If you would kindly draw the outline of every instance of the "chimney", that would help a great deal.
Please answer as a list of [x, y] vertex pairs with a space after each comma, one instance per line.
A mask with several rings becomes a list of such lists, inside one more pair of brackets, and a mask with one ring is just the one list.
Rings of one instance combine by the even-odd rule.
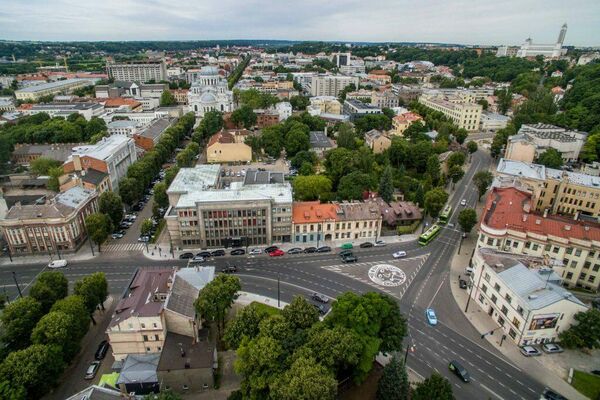
[[547, 207], [544, 211], [543, 216], [545, 218], [547, 218], [548, 214], [548, 210]]

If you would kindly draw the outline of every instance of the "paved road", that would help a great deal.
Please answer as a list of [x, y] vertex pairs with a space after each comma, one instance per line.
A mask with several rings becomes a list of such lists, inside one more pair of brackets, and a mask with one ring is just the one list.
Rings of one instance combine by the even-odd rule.
[[[428, 376], [434, 369], [446, 376], [455, 387], [455, 396], [460, 399], [537, 399], [543, 388], [541, 384], [505, 360], [501, 354], [480, 336], [463, 314], [452, 297], [448, 280], [450, 262], [461, 238], [461, 232], [446, 226], [440, 236], [426, 247], [420, 247], [414, 242], [391, 245], [385, 247], [354, 250], [360, 261], [354, 267], [343, 264], [335, 253], [286, 256], [280, 259], [263, 256], [222, 257], [211, 260], [208, 265], [213, 265], [220, 269], [227, 265], [237, 264], [244, 291], [277, 298], [277, 282], [279, 278], [281, 300], [288, 302], [296, 295], [309, 296], [314, 290], [333, 298], [347, 291], [359, 293], [381, 289], [397, 298], [402, 312], [407, 315], [409, 330], [409, 342], [415, 345], [416, 351], [408, 355], [408, 365], [421, 375]], [[102, 271], [106, 273], [112, 293], [121, 293], [129, 281], [134, 270], [139, 267], [185, 266], [187, 262], [178, 260], [151, 261], [138, 254], [109, 253], [90, 261], [72, 262], [64, 272], [71, 282], [91, 272]], [[407, 268], [407, 284], [400, 290], [385, 289], [364, 278], [369, 267], [381, 263], [403, 267], [402, 261], [392, 260], [391, 253], [399, 249], [407, 251], [407, 259], [414, 269]], [[477, 200], [477, 194], [471, 182], [473, 173], [488, 168], [492, 159], [480, 150], [473, 155], [471, 166], [462, 181], [457, 184], [451, 202], [455, 210], [450, 222], [455, 224], [463, 197], [471, 207]], [[39, 265], [22, 265], [18, 266], [0, 266], [0, 283], [12, 282], [11, 270], [15, 270], [22, 286], [31, 281], [43, 268]], [[466, 385], [448, 372], [447, 365], [453, 359], [462, 363], [469, 371], [474, 380]], [[440, 323], [434, 327], [427, 325], [423, 311], [430, 306], [436, 309]], [[16, 292], [14, 285], [9, 284], [5, 287], [13, 296]]]

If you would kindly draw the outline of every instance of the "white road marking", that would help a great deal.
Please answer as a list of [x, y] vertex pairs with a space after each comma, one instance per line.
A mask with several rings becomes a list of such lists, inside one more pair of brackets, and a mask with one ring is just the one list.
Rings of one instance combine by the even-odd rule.
[[500, 396], [496, 393], [486, 386], [484, 384], [480, 383], [480, 386], [487, 391], [496, 397], [501, 400], [504, 400], [504, 398]]

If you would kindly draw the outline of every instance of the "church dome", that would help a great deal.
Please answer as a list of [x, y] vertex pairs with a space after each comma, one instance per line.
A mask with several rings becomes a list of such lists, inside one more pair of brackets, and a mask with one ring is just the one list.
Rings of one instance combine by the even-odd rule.
[[211, 92], [206, 92], [202, 94], [200, 98], [200, 102], [205, 103], [213, 103], [217, 101], [217, 97]]
[[205, 66], [201, 68], [200, 75], [205, 76], [209, 76], [218, 75], [218, 71], [217, 67], [211, 66]]

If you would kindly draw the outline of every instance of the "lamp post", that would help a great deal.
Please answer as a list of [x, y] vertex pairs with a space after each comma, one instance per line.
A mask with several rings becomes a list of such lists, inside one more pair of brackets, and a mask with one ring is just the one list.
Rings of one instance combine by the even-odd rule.
[[406, 351], [405, 350], [404, 365], [406, 366], [408, 354], [410, 349], [410, 352], [414, 352], [415, 351], [415, 347], [412, 343], [412, 339], [410, 344], [407, 344]]
[[13, 279], [17, 288], [19, 295], [22, 299], [22, 292], [19, 285], [16, 277], [16, 273], [13, 271], [12, 270]]

